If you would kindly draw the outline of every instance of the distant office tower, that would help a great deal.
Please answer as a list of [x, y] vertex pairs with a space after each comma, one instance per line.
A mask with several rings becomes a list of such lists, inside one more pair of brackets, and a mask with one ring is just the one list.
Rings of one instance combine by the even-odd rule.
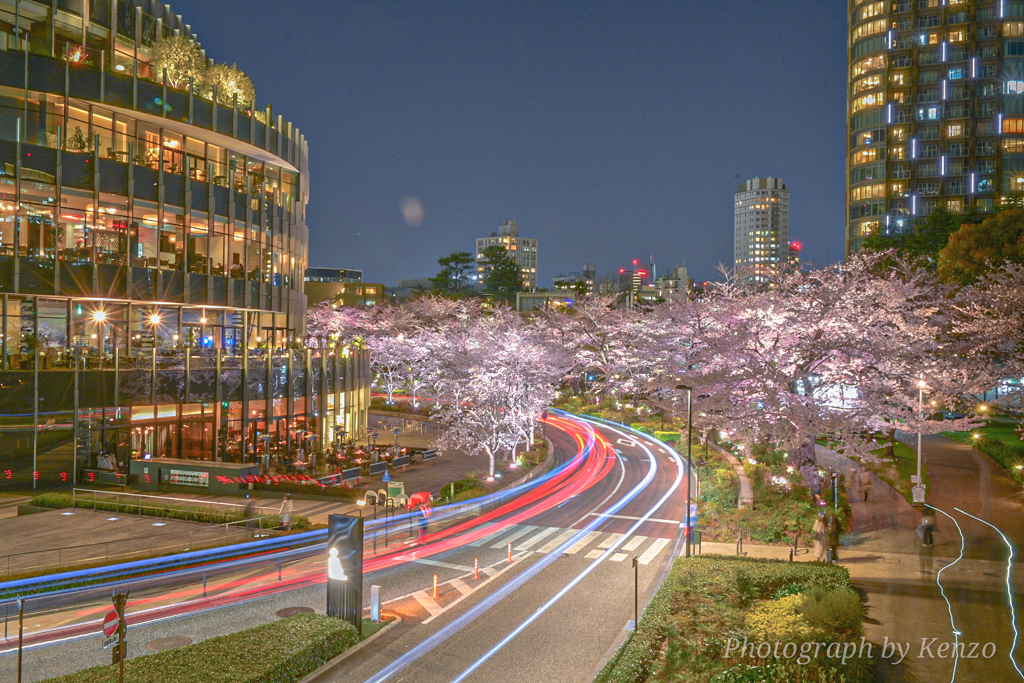
[[477, 280], [482, 283], [488, 265], [483, 257], [483, 250], [490, 246], [502, 246], [513, 256], [522, 273], [524, 287], [528, 290], [536, 289], [537, 283], [537, 255], [538, 239], [520, 238], [517, 224], [512, 220], [501, 223], [497, 233], [492, 232], [489, 237], [480, 238], [476, 239], [476, 260]]
[[846, 255], [856, 252], [865, 236], [878, 232], [889, 233], [909, 229], [913, 220], [942, 207], [956, 213], [972, 207], [986, 213], [1011, 193], [1024, 191], [1024, 3], [1017, 0], [906, 0], [869, 2], [855, 0], [850, 3], [848, 53], [849, 74]]
[[734, 243], [734, 265], [738, 276], [758, 282], [764, 281], [770, 272], [779, 268], [788, 259], [789, 207], [789, 192], [781, 179], [769, 177], [749, 180], [739, 186], [735, 198]]

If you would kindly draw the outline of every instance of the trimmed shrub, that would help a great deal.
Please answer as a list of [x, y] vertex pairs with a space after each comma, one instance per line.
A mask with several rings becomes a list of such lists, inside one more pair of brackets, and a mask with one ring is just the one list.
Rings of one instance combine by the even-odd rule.
[[800, 642], [811, 639], [815, 633], [813, 627], [801, 614], [800, 609], [804, 598], [800, 595], [791, 595], [782, 598], [763, 602], [746, 615], [745, 624], [751, 638], [758, 641], [795, 641]]
[[654, 431], [654, 437], [660, 441], [665, 442], [677, 442], [681, 441], [681, 431]]
[[[310, 673], [358, 642], [361, 638], [355, 627], [347, 622], [323, 615], [306, 613], [232, 634], [213, 638], [193, 645], [125, 660], [125, 680], [141, 683], [292, 683]], [[47, 680], [42, 683], [115, 683], [118, 679], [118, 666], [104, 665]]]
[[821, 587], [817, 587], [802, 594], [800, 608], [800, 612], [809, 624], [834, 636], [846, 639], [856, 638], [861, 635], [864, 612], [859, 595], [851, 588], [844, 588], [829, 590]]

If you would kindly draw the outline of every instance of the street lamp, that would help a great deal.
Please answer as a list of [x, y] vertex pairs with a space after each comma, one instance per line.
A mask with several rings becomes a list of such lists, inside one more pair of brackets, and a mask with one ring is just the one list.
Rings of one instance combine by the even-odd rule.
[[676, 390], [687, 390], [687, 485], [686, 508], [685, 512], [687, 524], [687, 529], [685, 547], [685, 557], [690, 557], [691, 553], [692, 534], [693, 532], [690, 522], [691, 516], [691, 494], [693, 481], [691, 456], [692, 452], [692, 387], [682, 384], [678, 384]]
[[[922, 434], [920, 424], [918, 431], [917, 460], [917, 474], [916, 485], [923, 485], [922, 476]], [[927, 386], [923, 379], [918, 381], [919, 395], [919, 419], [923, 420], [923, 389]]]
[[363, 508], [366, 504], [366, 502], [365, 498], [364, 498], [357, 501], [357, 505], [359, 510], [359, 515], [361, 519], [363, 515]]

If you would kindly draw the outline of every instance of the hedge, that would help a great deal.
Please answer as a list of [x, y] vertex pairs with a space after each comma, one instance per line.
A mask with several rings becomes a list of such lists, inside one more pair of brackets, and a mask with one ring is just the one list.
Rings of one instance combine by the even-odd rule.
[[[637, 628], [598, 674], [595, 683], [642, 683], [665, 680], [710, 683], [724, 681], [844, 681], [851, 683], [874, 680], [874, 660], [855, 659], [842, 666], [823, 657], [801, 667], [787, 662], [762, 661], [724, 657], [728, 638], [744, 638], [747, 615], [793, 586], [798, 591], [850, 591], [852, 587], [847, 570], [834, 565], [714, 556], [698, 556], [678, 559], [641, 616]], [[843, 638], [844, 625], [835, 629], [837, 639]]]
[[681, 442], [681, 431], [664, 431], [656, 430], [654, 433], [654, 437], [660, 441], [665, 442]]
[[[218, 524], [243, 521], [245, 517], [244, 511], [211, 511], [208, 507], [167, 505], [160, 508], [148, 507], [144, 504], [141, 510], [142, 516], [147, 516], [196, 522]], [[40, 507], [58, 509], [74, 507], [86, 509], [92, 509], [119, 514], [139, 514], [140, 510], [138, 503], [122, 502], [118, 503], [101, 501], [84, 498], [73, 498], [72, 494], [50, 492], [38, 495], [30, 501], [30, 505]], [[292, 514], [292, 530], [308, 529], [310, 525], [308, 517]], [[277, 515], [264, 518], [262, 525], [266, 528], [275, 528], [281, 525]]]
[[[125, 660], [125, 680], [136, 683], [293, 683], [360, 641], [360, 635], [351, 623], [318, 614], [303, 613], [296, 616], [224, 636], [215, 637], [196, 644]], [[118, 679], [118, 666], [102, 665], [70, 674], [48, 679], [42, 683], [115, 683]]]

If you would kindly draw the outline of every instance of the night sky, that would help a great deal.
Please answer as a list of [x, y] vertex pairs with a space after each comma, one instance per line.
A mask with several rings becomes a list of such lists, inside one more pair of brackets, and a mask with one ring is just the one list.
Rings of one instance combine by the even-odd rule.
[[[827, 0], [750, 0], [650, 2], [455, 2], [365, 2], [294, 0], [175, 0], [171, 8], [184, 16], [210, 57], [240, 66], [255, 82], [258, 102], [296, 124], [309, 140], [311, 162], [310, 265], [364, 269], [366, 281], [393, 285], [398, 279], [436, 275], [438, 257], [456, 250], [474, 251], [474, 237], [489, 235], [502, 220], [515, 219], [523, 236], [539, 238], [539, 285], [550, 286], [552, 277], [594, 262], [600, 275], [654, 255], [659, 274], [684, 261], [695, 280], [715, 278], [719, 262], [732, 263], [732, 200], [738, 183], [755, 175], [781, 177], [791, 191], [791, 237], [804, 243], [803, 259], [820, 265], [843, 258], [846, 5]], [[410, 197], [423, 205], [423, 221], [416, 223]]]

